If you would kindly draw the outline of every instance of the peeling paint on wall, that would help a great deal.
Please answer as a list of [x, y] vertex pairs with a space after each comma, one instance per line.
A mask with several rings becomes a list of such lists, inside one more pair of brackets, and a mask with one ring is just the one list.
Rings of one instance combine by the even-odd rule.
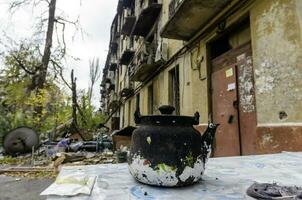
[[[257, 107], [257, 117], [258, 123], [273, 123], [302, 122], [302, 81], [301, 77], [302, 73], [302, 45], [300, 28], [301, 20], [296, 11], [297, 5], [297, 0], [276, 1], [270, 0], [265, 1], [258, 1], [251, 11], [251, 21], [254, 65], [255, 73], [255, 80]], [[285, 111], [289, 116], [285, 119], [279, 120], [279, 111]]]
[[241, 72], [239, 77], [238, 80], [239, 90], [240, 104], [242, 108], [243, 112], [253, 112], [255, 111], [254, 98], [254, 94], [253, 87], [254, 89], [253, 77], [253, 73], [252, 58], [250, 57], [248, 57], [245, 63], [238, 66], [240, 68], [239, 71]]
[[261, 140], [261, 144], [260, 142], [261, 146], [265, 146], [269, 145], [273, 143], [273, 136], [269, 133], [265, 133], [267, 134], [263, 134]]

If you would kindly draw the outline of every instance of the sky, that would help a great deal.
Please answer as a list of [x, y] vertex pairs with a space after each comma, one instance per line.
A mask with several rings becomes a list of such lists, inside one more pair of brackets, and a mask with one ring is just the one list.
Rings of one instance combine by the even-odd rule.
[[[71, 59], [67, 60], [65, 74], [69, 78], [71, 69], [74, 69], [77, 80], [77, 85], [78, 89], [85, 89], [87, 90], [89, 82], [89, 60], [95, 57], [100, 59], [100, 64], [103, 69], [105, 63], [109, 45], [110, 33], [110, 27], [114, 17], [118, 0], [57, 0], [57, 7], [56, 14], [68, 19], [74, 22], [79, 16], [79, 22], [82, 31], [76, 31], [74, 25], [68, 25], [66, 28], [65, 35], [67, 46], [67, 53], [72, 56], [80, 59], [78, 62]], [[0, 40], [4, 34], [8, 35], [18, 41], [27, 38], [31, 38], [34, 33], [37, 20], [43, 12], [47, 10], [46, 4], [42, 3], [39, 7], [34, 8], [28, 6], [18, 10], [12, 14], [8, 12], [9, 4], [13, 0], [0, 0]], [[94, 105], [98, 108], [100, 95], [99, 92], [99, 85], [101, 81], [101, 76], [94, 88], [93, 101]]]

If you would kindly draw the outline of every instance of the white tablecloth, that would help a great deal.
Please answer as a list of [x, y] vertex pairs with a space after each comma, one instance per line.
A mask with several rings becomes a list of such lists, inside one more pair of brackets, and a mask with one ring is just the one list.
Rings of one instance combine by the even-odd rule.
[[302, 152], [295, 153], [286, 152], [279, 154], [250, 156], [213, 158], [209, 159], [203, 179], [200, 183], [191, 186], [180, 188], [166, 188], [154, 187], [141, 184], [135, 181], [129, 173], [126, 164], [114, 164], [87, 166], [65, 167], [61, 170], [59, 176], [71, 174], [81, 174], [97, 176], [91, 195], [89, 196], [82, 195], [73, 197], [48, 196], [48, 200], [66, 199], [71, 200], [126, 200], [130, 199], [137, 200], [145, 199], [150, 200], [156, 199], [173, 200], [198, 200], [202, 199], [211, 200], [223, 200], [252, 199], [246, 195], [246, 189], [254, 182], [277, 183], [281, 185], [291, 185], [302, 186]]

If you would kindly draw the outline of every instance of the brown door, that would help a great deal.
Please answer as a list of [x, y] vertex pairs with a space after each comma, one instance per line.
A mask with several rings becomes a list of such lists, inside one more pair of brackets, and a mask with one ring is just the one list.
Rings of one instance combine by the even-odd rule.
[[240, 155], [240, 139], [239, 134], [238, 111], [236, 105], [238, 101], [237, 98], [237, 89], [236, 77], [234, 74], [236, 71], [236, 66], [235, 65], [231, 66], [227, 66], [212, 73], [212, 87], [213, 115], [213, 119], [215, 123], [219, 123], [220, 125], [217, 131], [215, 145], [214, 156], [233, 156]]
[[256, 123], [255, 102], [254, 91], [253, 72], [251, 54], [251, 45], [248, 43], [230, 51], [212, 60], [212, 75], [211, 79], [212, 93], [212, 107], [213, 119], [215, 123], [219, 123], [220, 125], [217, 131], [214, 154], [214, 156], [233, 156], [251, 154], [255, 153], [255, 143]]

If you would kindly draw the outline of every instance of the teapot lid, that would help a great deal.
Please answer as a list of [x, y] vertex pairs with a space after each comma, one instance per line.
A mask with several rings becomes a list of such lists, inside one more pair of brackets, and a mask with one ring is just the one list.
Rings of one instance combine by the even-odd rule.
[[149, 115], [141, 116], [139, 108], [136, 110], [134, 115], [135, 119], [135, 123], [138, 125], [154, 125], [158, 126], [163, 125], [184, 126], [190, 126], [199, 124], [199, 118], [200, 116], [198, 112], [195, 113], [194, 116], [188, 116], [172, 115], [172, 114], [175, 110], [176, 109], [172, 106], [168, 105], [164, 105], [159, 107], [159, 112], [160, 110], [161, 115]]

